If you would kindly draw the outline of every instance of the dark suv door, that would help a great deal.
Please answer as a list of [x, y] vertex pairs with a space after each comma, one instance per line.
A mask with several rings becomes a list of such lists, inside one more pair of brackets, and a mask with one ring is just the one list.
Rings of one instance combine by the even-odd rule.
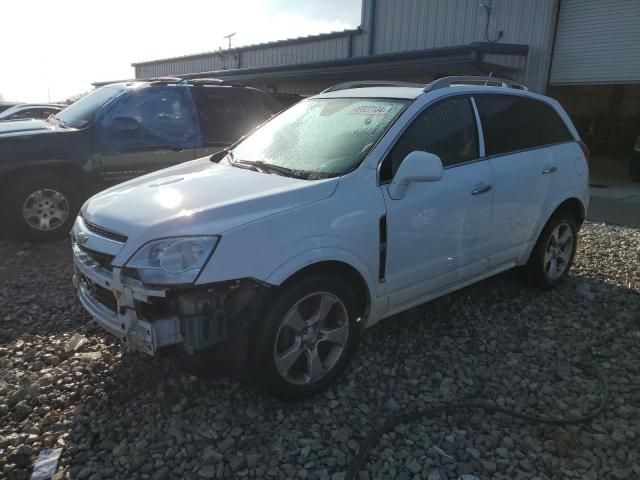
[[200, 133], [198, 129], [193, 103], [189, 95], [188, 86], [155, 86], [128, 91], [116, 99], [118, 103], [97, 114], [94, 141], [94, 160], [99, 167], [102, 178], [108, 182], [118, 182], [193, 159], [195, 155], [194, 148], [200, 144]]
[[193, 86], [192, 92], [197, 108], [203, 143], [201, 148], [196, 148], [196, 157], [203, 157], [214, 153], [232, 144], [240, 137], [248, 133], [282, 108], [278, 103], [262, 92], [249, 88], [242, 88], [227, 86]]

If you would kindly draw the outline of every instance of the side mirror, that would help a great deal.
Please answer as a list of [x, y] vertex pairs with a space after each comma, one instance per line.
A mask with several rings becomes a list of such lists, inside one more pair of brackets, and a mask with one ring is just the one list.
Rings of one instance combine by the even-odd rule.
[[440, 180], [443, 174], [443, 167], [441, 159], [436, 155], [431, 153], [420, 151], [413, 151], [406, 156], [400, 165], [392, 181], [388, 187], [388, 191], [392, 199], [400, 199], [404, 197], [410, 184], [416, 182], [432, 182]]

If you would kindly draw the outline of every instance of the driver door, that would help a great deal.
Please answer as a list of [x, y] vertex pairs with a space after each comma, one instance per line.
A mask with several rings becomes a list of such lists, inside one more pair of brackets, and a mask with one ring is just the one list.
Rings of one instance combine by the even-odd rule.
[[180, 163], [194, 159], [195, 154], [194, 148], [184, 147], [176, 140], [182, 131], [188, 132], [190, 125], [189, 113], [184, 104], [184, 98], [175, 87], [151, 87], [130, 92], [115, 106], [114, 110], [97, 122], [94, 139], [94, 159], [99, 167], [103, 180], [109, 183], [116, 183]]
[[382, 165], [381, 181], [391, 181], [405, 156], [414, 151], [424, 151], [438, 155], [442, 161], [444, 169], [442, 178], [437, 181], [410, 184], [403, 198], [392, 199], [386, 185], [382, 185], [387, 211], [387, 233], [386, 290], [389, 295], [389, 308], [394, 309], [413, 302], [418, 303], [421, 297], [447, 288], [481, 273], [487, 269], [493, 205], [492, 172], [489, 162], [480, 159], [478, 133], [475, 114], [469, 97], [456, 97], [443, 100], [429, 107], [407, 128]]

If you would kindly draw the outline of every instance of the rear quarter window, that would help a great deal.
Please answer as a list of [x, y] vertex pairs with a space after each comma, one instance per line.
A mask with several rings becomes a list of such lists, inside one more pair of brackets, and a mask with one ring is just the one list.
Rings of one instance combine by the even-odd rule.
[[487, 156], [497, 155], [574, 140], [564, 122], [552, 107], [541, 101], [525, 97], [506, 95], [476, 95], [475, 99], [481, 119], [485, 143], [485, 152]]

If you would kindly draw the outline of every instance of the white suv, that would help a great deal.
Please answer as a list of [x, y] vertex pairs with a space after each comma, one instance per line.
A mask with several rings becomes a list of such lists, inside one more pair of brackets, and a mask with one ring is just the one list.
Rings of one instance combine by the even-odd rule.
[[516, 266], [524, 266], [530, 278], [542, 288], [554, 287], [567, 276], [574, 257], [577, 237], [588, 204], [588, 153], [567, 115], [557, 102], [508, 81], [450, 76], [425, 86], [376, 82], [337, 85], [288, 109], [224, 152], [135, 179], [98, 194], [84, 204], [73, 228], [74, 280], [82, 304], [99, 324], [135, 350], [152, 354], [163, 347], [178, 344], [188, 353], [227, 352], [216, 357], [222, 363], [245, 356], [271, 394], [284, 399], [302, 398], [328, 387], [344, 369], [361, 330], [384, 318]]

